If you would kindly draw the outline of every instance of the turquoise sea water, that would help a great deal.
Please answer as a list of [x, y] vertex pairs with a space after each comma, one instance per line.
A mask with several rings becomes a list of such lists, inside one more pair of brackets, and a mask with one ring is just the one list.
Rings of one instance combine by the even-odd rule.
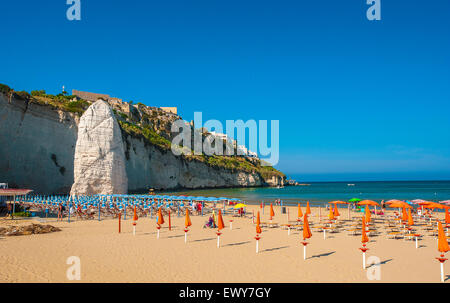
[[348, 182], [319, 182], [309, 183], [311, 186], [290, 186], [282, 188], [273, 188], [219, 189], [196, 190], [188, 191], [170, 192], [176, 195], [187, 195], [204, 196], [227, 197], [239, 198], [248, 202], [271, 202], [276, 199], [280, 199], [287, 204], [292, 204], [309, 201], [313, 204], [321, 204], [336, 200], [340, 200], [347, 201], [352, 198], [369, 199], [377, 201], [394, 199], [405, 200], [422, 199], [432, 201], [450, 200], [450, 181], [391, 181], [389, 182], [351, 182], [356, 186], [347, 186]]

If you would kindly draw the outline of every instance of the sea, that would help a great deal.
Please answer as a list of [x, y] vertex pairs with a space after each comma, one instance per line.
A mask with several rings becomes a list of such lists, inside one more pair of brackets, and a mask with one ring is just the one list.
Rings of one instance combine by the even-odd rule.
[[420, 199], [436, 202], [446, 200], [450, 200], [450, 181], [372, 181], [370, 182], [312, 182], [305, 186], [286, 186], [281, 188], [267, 187], [243, 188], [211, 189], [170, 192], [170, 194], [179, 195], [238, 198], [248, 203], [255, 204], [263, 202], [268, 203], [274, 202], [276, 199], [280, 199], [284, 205], [294, 205], [308, 201], [313, 205], [318, 204], [323, 205], [331, 201], [339, 200], [344, 201], [354, 198], [374, 200], [378, 202], [394, 199], [403, 200], [409, 200]]

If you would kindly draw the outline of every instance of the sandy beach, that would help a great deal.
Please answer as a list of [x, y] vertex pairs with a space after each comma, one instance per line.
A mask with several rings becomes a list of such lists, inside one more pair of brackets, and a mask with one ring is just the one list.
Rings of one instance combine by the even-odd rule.
[[[313, 227], [319, 225], [318, 208], [313, 208], [310, 218], [313, 235], [307, 248], [308, 259], [303, 261], [303, 247], [301, 243], [301, 231], [292, 229], [289, 236], [286, 228], [263, 228], [259, 254], [255, 254], [255, 228], [251, 218], [224, 216], [226, 226], [221, 237], [221, 247], [217, 248], [216, 230], [202, 228], [208, 217], [191, 216], [192, 225], [188, 234], [188, 243], [184, 244], [184, 216], [172, 217], [172, 231], [168, 230], [167, 219], [161, 230], [161, 237], [157, 240], [155, 219], [139, 217], [136, 236], [132, 232], [132, 222], [130, 216], [122, 225], [122, 233], [118, 234], [118, 220], [109, 219], [71, 222], [57, 222], [54, 218], [45, 223], [61, 228], [61, 232], [46, 234], [0, 238], [0, 263], [2, 267], [0, 274], [0, 282], [188, 282], [370, 282], [440, 282], [437, 242], [433, 236], [425, 236], [416, 250], [414, 241], [388, 239], [383, 223], [374, 223], [382, 234], [370, 237], [368, 256], [376, 256], [380, 259], [381, 281], [369, 280], [362, 267], [361, 236], [353, 236], [345, 231], [329, 234], [324, 241], [322, 232]], [[69, 281], [65, 275], [69, 265], [65, 263], [69, 256], [78, 256], [81, 261], [81, 281]], [[35, 220], [14, 221], [2, 219], [0, 226], [36, 223], [44, 224]], [[287, 223], [287, 216], [276, 206], [275, 211], [276, 215], [273, 221], [282, 224]], [[289, 207], [291, 221], [296, 219], [297, 207]], [[347, 208], [340, 208], [341, 220], [347, 219]], [[268, 222], [268, 206], [261, 218], [262, 222]], [[258, 206], [249, 206], [247, 211], [260, 210]], [[233, 219], [233, 230], [229, 228], [229, 219]], [[446, 276], [449, 280], [450, 269], [447, 264]], [[361, 216], [361, 213], [352, 213], [352, 217]], [[326, 215], [323, 208], [321, 214]]]

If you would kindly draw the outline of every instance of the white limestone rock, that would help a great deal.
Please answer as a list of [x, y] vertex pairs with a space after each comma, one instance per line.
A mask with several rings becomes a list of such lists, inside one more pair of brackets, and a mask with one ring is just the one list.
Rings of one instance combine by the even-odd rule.
[[75, 149], [74, 166], [74, 183], [71, 190], [71, 195], [117, 194], [126, 194], [128, 189], [128, 182], [125, 165], [126, 166], [124, 149], [121, 131], [113, 112], [107, 103], [101, 100], [99, 100], [91, 105], [82, 116], [78, 128], [78, 136]]

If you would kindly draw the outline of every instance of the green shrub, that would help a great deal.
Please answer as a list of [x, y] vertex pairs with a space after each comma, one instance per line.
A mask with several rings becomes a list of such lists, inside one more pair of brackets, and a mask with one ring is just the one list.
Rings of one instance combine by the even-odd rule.
[[70, 112], [78, 113], [82, 114], [89, 106], [89, 104], [87, 101], [83, 100], [79, 100], [75, 101], [71, 101], [66, 104], [65, 105], [65, 109]]
[[12, 89], [8, 86], [4, 84], [0, 84], [0, 92], [5, 94], [9, 94], [11, 90]]
[[47, 95], [46, 96], [46, 91], [44, 90], [33, 90], [35, 91], [31, 91], [31, 95], [34, 96], [39, 96], [46, 97]]
[[24, 91], [16, 91], [18, 92], [14, 92], [15, 97], [23, 100], [27, 100], [31, 99], [31, 95], [28, 92]]

